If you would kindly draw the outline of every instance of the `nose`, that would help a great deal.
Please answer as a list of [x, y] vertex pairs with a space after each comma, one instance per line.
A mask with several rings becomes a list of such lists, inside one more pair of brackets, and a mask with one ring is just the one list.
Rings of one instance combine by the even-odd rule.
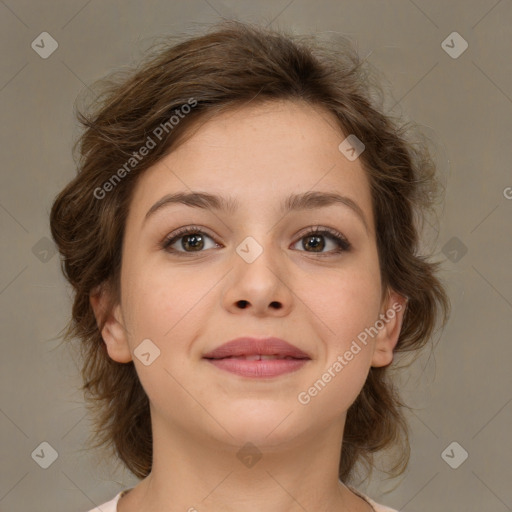
[[265, 248], [254, 261], [245, 258], [237, 253], [233, 258], [233, 269], [229, 274], [223, 296], [223, 306], [231, 312], [239, 314], [243, 309], [245, 313], [261, 317], [269, 315], [276, 315], [283, 316], [289, 313], [293, 305], [293, 294], [288, 281], [289, 274], [286, 267], [285, 258], [280, 258], [276, 252]]

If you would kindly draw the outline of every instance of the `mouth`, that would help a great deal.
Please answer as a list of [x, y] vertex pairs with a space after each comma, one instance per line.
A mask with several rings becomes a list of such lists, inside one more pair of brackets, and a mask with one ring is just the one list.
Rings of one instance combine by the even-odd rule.
[[309, 354], [290, 343], [282, 339], [273, 337], [265, 338], [242, 337], [230, 341], [219, 346], [213, 350], [203, 355], [204, 358], [211, 359], [222, 359], [232, 357], [248, 357], [255, 356], [259, 357], [270, 356], [277, 358], [283, 359], [287, 357], [297, 359], [310, 359]]
[[263, 339], [251, 338], [238, 338], [222, 345], [202, 357], [219, 369], [244, 377], [259, 378], [270, 378], [296, 371], [303, 367], [311, 359], [309, 355], [295, 346], [279, 338], [267, 338]]
[[219, 369], [239, 376], [251, 378], [271, 378], [295, 372], [305, 366], [310, 359], [297, 359], [292, 357], [288, 357], [259, 355], [253, 355], [251, 356], [227, 357], [219, 359], [214, 359], [204, 358], [212, 365]]
[[298, 358], [291, 356], [276, 355], [258, 354], [251, 354], [253, 355], [229, 356], [217, 358], [206, 358], [204, 359], [217, 360], [230, 359], [254, 361], [259, 360], [293, 360], [310, 359], [308, 358]]

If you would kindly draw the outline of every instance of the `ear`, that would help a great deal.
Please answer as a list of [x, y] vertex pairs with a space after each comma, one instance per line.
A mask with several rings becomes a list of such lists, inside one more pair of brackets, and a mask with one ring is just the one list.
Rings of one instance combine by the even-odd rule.
[[112, 306], [112, 297], [107, 286], [100, 285], [89, 296], [91, 305], [99, 328], [103, 319], [106, 318], [101, 333], [104, 342], [105, 342], [109, 356], [115, 361], [122, 363], [126, 363], [132, 360], [132, 356], [129, 345], [122, 315], [121, 307], [118, 303]]
[[407, 298], [393, 291], [388, 289], [387, 297], [383, 301], [377, 325], [381, 326], [375, 338], [374, 349], [371, 366], [376, 367], [383, 367], [392, 363], [393, 359], [393, 351], [398, 341], [407, 304]]

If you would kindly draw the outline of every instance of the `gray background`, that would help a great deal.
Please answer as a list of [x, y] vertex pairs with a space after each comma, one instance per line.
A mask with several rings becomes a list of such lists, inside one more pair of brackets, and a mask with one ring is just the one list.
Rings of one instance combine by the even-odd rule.
[[[79, 391], [78, 367], [56, 338], [70, 314], [70, 290], [60, 273], [58, 257], [49, 239], [48, 214], [54, 196], [75, 174], [70, 148], [78, 132], [72, 104], [80, 91], [111, 70], [134, 62], [155, 36], [185, 31], [197, 24], [213, 22], [222, 17], [232, 17], [290, 29], [297, 33], [336, 32], [349, 36], [363, 56], [383, 73], [399, 110], [421, 125], [434, 142], [448, 192], [434, 251], [443, 262], [443, 277], [453, 304], [452, 318], [434, 351], [425, 353], [401, 380], [404, 397], [416, 409], [410, 413], [412, 456], [408, 471], [397, 481], [386, 481], [380, 472], [359, 488], [377, 500], [405, 512], [450, 511], [480, 512], [512, 510], [511, 462], [512, 380], [510, 369], [512, 318], [512, 275], [511, 271], [512, 155], [512, 4], [511, 0], [435, 1], [296, 1], [238, 2], [225, 0], [163, 1], [66, 1], [0, 0], [2, 51], [0, 86], [2, 161], [0, 208], [2, 267], [0, 275], [0, 306], [2, 325], [0, 511], [82, 512], [112, 498], [120, 489], [137, 484], [127, 471], [101, 460], [97, 454], [81, 451], [90, 425]], [[30, 46], [43, 30], [49, 32], [60, 46], [48, 59], [42, 59]], [[58, 452], [58, 459], [45, 470], [30, 455], [45, 440]], [[455, 60], [443, 49], [442, 42], [455, 30], [470, 47]], [[441, 455], [454, 440], [461, 445], [448, 454], [455, 463], [464, 449], [470, 456], [456, 469], [450, 468]]]

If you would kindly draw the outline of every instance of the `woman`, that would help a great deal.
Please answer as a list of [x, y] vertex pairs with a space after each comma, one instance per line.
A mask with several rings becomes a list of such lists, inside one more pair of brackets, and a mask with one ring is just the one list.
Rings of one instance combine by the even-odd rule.
[[80, 173], [54, 200], [50, 229], [63, 257], [63, 271], [75, 290], [73, 319], [65, 336], [82, 340], [84, 391], [95, 412], [97, 445], [113, 446], [116, 455], [142, 481], [94, 510], [126, 512], [167, 511], [390, 511], [353, 487], [358, 463], [371, 473], [374, 452], [396, 448], [396, 458], [387, 471], [394, 476], [404, 472], [410, 451], [399, 395], [388, 375], [396, 353], [420, 350], [429, 340], [440, 317], [446, 322], [450, 302], [436, 274], [437, 265], [417, 253], [420, 231], [416, 218], [433, 205], [436, 189], [435, 170], [427, 151], [407, 142], [402, 129], [372, 104], [367, 75], [352, 47], [340, 43], [333, 47], [231, 20], [204, 35], [161, 47], [127, 77], [109, 83], [93, 114], [79, 116], [86, 129], [81, 138]]

